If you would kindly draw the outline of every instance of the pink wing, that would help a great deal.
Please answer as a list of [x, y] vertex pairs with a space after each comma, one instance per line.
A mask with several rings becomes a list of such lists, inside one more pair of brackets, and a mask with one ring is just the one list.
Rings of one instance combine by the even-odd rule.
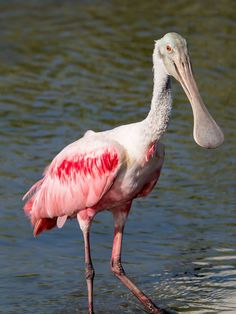
[[[49, 166], [45, 171], [44, 178], [37, 182], [27, 193], [24, 198], [31, 196], [24, 206], [24, 211], [31, 219], [31, 221], [37, 230], [37, 224], [46, 224], [44, 228], [38, 232], [35, 230], [35, 235], [45, 229], [50, 229], [55, 226], [57, 217], [61, 217], [58, 222], [59, 226], [63, 225], [67, 216], [72, 216], [80, 210], [89, 207], [95, 206], [98, 202], [111, 186], [121, 166], [122, 153], [119, 147], [110, 142], [96, 141], [84, 143], [79, 140], [68, 146], [57, 155]], [[92, 144], [95, 149], [89, 149]]]

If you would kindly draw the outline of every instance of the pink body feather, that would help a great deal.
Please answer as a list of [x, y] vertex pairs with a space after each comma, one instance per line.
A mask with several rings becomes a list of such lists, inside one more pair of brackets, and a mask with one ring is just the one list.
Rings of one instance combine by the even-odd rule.
[[[156, 159], [155, 145], [151, 144], [147, 149], [146, 153], [143, 158], [143, 162], [128, 163], [129, 157], [123, 147], [116, 142], [108, 139], [96, 138], [93, 133], [67, 146], [57, 155], [46, 169], [43, 178], [34, 184], [23, 198], [29, 198], [24, 207], [25, 214], [30, 217], [32, 225], [34, 226], [34, 235], [38, 235], [42, 231], [50, 229], [57, 225], [60, 229], [68, 218], [75, 218], [79, 212], [83, 220], [89, 219], [83, 212], [86, 208], [86, 211], [91, 210], [95, 213], [101, 210], [112, 208], [131, 200], [135, 197], [145, 196], [152, 190], [159, 176], [161, 167], [163, 160], [158, 163]], [[140, 173], [140, 179], [137, 178], [136, 172]], [[153, 172], [148, 172], [149, 168], [149, 163]], [[137, 179], [141, 183], [137, 185]]]
[[[91, 207], [97, 204], [102, 197], [108, 190], [111, 186], [120, 166], [120, 155], [116, 147], [108, 146], [101, 146], [94, 150], [80, 151], [80, 140], [66, 147], [61, 153], [56, 156], [50, 165], [46, 170], [44, 174], [44, 178], [38, 181], [23, 198], [28, 197], [32, 195], [30, 199], [25, 203], [24, 209], [25, 213], [30, 216], [32, 224], [38, 228], [38, 224], [41, 219], [46, 219], [40, 223], [46, 224], [50, 227], [56, 225], [55, 218], [60, 217], [58, 224], [61, 228], [66, 221], [65, 217], [73, 217], [82, 209]], [[37, 230], [33, 233], [38, 234]]]

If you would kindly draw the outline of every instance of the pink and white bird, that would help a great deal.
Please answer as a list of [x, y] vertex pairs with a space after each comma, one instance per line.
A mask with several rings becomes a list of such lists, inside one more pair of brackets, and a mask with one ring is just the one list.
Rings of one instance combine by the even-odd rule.
[[215, 148], [223, 143], [224, 137], [222, 132], [207, 110], [198, 91], [193, 75], [187, 48], [186, 40], [176, 33], [169, 33], [155, 42], [153, 55], [154, 75], [154, 85], [150, 111], [145, 119], [140, 122], [120, 126], [108, 131], [99, 132], [87, 131], [83, 137], [66, 147], [57, 155], [46, 169], [43, 178], [33, 185], [24, 198], [29, 198], [23, 209], [34, 227], [34, 236], [56, 226], [61, 229], [68, 219], [77, 218], [84, 237], [85, 260], [88, 295], [88, 312], [93, 314], [93, 284], [94, 272], [90, 252], [89, 234], [92, 221], [97, 213], [104, 210], [112, 212], [114, 219], [114, 239], [111, 260], [111, 269], [121, 281], [142, 303], [149, 313], [164, 313], [165, 311], [156, 306], [126, 275], [121, 263], [121, 251], [123, 231], [131, 206], [133, 199], [148, 195], [158, 180], [164, 159], [164, 146], [160, 141], [168, 126], [172, 104], [170, 75], [180, 82], [192, 106], [194, 121], [194, 128], [193, 135], [196, 143], [205, 148]]

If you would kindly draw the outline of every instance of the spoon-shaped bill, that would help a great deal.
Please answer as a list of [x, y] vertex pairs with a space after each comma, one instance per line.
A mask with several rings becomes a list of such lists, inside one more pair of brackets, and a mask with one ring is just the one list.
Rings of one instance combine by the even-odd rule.
[[224, 139], [224, 135], [220, 128], [210, 114], [207, 109], [200, 95], [193, 75], [191, 65], [188, 57], [185, 61], [179, 62], [179, 66], [175, 67], [177, 71], [179, 80], [191, 104], [194, 118], [194, 122], [193, 137], [197, 144], [205, 148], [215, 148], [219, 146], [223, 143]]

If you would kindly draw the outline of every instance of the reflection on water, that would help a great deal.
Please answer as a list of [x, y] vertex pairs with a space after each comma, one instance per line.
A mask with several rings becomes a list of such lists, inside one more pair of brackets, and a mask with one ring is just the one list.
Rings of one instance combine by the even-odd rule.
[[[211, 4], [199, 2], [192, 4], [186, 1], [177, 1], [160, 4], [155, 1], [120, 2], [92, 1], [10, 1], [0, 3], [1, 26], [0, 31], [0, 93], [1, 125], [0, 134], [1, 168], [0, 172], [1, 180], [0, 242], [1, 246], [1, 290], [2, 302], [0, 310], [5, 313], [86, 313], [87, 305], [84, 273], [82, 238], [76, 222], [68, 222], [61, 231], [54, 230], [36, 239], [32, 237], [30, 227], [22, 212], [21, 196], [41, 174], [43, 169], [58, 151], [79, 137], [88, 129], [101, 130], [142, 119], [148, 110], [152, 89], [151, 55], [154, 41], [168, 31], [177, 31], [188, 39], [199, 88], [214, 117], [225, 130], [226, 144], [218, 150], [206, 151], [196, 146], [192, 139], [192, 114], [186, 98], [177, 84], [173, 85], [175, 97], [172, 122], [165, 140], [166, 148], [166, 161], [158, 186], [148, 198], [136, 201], [126, 227], [123, 261], [128, 274], [161, 306], [185, 313], [235, 313], [236, 307], [235, 166], [235, 89], [233, 85], [235, 76], [232, 70], [235, 65], [234, 50], [234, 16], [232, 0]], [[95, 299], [96, 313], [142, 313], [143, 309], [109, 272], [109, 263], [112, 239], [112, 219], [108, 213], [101, 213], [97, 217], [92, 230], [92, 253], [96, 271], [95, 288]]]

